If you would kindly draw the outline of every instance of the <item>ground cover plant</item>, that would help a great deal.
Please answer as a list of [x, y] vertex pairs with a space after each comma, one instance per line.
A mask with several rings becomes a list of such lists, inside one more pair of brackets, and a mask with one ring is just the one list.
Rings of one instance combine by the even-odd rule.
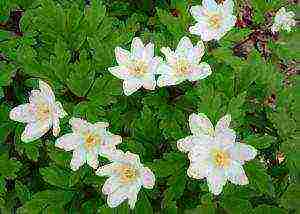
[[55, 213], [90, 213], [183, 214], [214, 213], [236, 214], [251, 213], [300, 213], [300, 170], [299, 99], [299, 31], [297, 24], [299, 5], [292, 0], [133, 0], [0, 0], [0, 213]]

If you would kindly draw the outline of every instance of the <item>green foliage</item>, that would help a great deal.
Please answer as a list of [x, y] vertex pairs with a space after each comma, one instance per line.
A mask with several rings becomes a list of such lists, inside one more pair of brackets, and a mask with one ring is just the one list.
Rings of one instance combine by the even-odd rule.
[[[251, 23], [243, 27], [235, 27], [218, 41], [205, 42], [205, 53], [202, 60], [210, 64], [214, 73], [207, 78], [193, 83], [187, 81], [175, 86], [157, 88], [153, 91], [141, 90], [130, 96], [123, 96], [122, 81], [109, 73], [107, 68], [116, 65], [114, 51], [117, 46], [130, 50], [131, 39], [138, 35], [145, 42], [155, 43], [155, 55], [162, 56], [159, 48], [168, 46], [174, 49], [183, 35], [190, 37], [195, 45], [200, 38], [189, 34], [188, 29], [195, 22], [189, 12], [190, 6], [200, 4], [198, 0], [147, 0], [143, 1], [99, 0], [0, 0], [0, 213], [38, 214], [43, 213], [92, 213], [183, 214], [241, 214], [245, 213], [262, 214], [299, 213], [300, 154], [299, 115], [300, 86], [297, 63], [299, 59], [299, 29], [293, 28], [291, 33], [282, 32], [277, 36], [271, 35], [269, 29], [272, 22], [268, 17], [282, 6], [296, 13], [300, 6], [280, 0], [235, 1], [235, 11], [240, 22], [244, 14], [245, 3], [251, 10]], [[132, 212], [126, 202], [113, 209], [108, 207], [101, 190], [106, 178], [97, 176], [90, 167], [85, 166], [74, 172], [70, 168], [72, 153], [54, 147], [55, 138], [50, 133], [31, 143], [22, 143], [20, 139], [25, 125], [9, 120], [9, 113], [12, 108], [27, 101], [30, 91], [37, 86], [36, 79], [43, 79], [51, 85], [57, 99], [68, 113], [68, 117], [61, 120], [61, 135], [70, 132], [69, 117], [80, 117], [92, 122], [104, 121], [109, 122], [111, 132], [122, 136], [123, 142], [117, 148], [139, 154], [142, 162], [152, 170], [156, 177], [155, 187], [151, 190], [141, 189], [135, 208]], [[189, 135], [188, 115], [199, 112], [205, 113], [215, 124], [222, 115], [231, 114], [232, 118], [231, 126], [236, 132], [239, 140], [256, 148], [258, 152], [256, 159], [243, 165], [250, 183], [245, 186], [237, 186], [228, 182], [219, 196], [212, 196], [205, 180], [191, 179], [186, 173], [189, 163], [186, 155], [178, 151], [176, 141]], [[21, 12], [19, 23], [15, 11]], [[100, 159], [101, 166], [106, 163], [107, 159]]]

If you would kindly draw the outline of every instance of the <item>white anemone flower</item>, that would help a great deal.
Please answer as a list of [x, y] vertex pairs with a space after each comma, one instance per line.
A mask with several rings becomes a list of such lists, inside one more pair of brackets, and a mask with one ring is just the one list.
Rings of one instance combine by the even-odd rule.
[[24, 142], [30, 142], [40, 138], [45, 134], [53, 127], [53, 135], [57, 137], [60, 131], [59, 120], [67, 115], [63, 108], [61, 103], [55, 100], [55, 96], [51, 88], [48, 84], [41, 80], [39, 80], [39, 90], [32, 90], [29, 99], [29, 103], [23, 104], [16, 107], [12, 109], [9, 116], [11, 120], [18, 121], [18, 122], [27, 123], [26, 127], [21, 136], [21, 140]]
[[224, 36], [236, 23], [236, 17], [237, 16], [233, 15], [234, 3], [232, 0], [226, 0], [222, 4], [218, 4], [213, 0], [202, 0], [202, 6], [198, 5], [196, 6], [192, 6], [190, 10], [191, 15], [195, 18], [196, 24], [190, 27], [189, 30], [191, 34], [199, 35], [203, 41], [218, 40]]
[[119, 155], [115, 155], [115, 157], [111, 159], [112, 163], [105, 165], [101, 167], [97, 170], [96, 174], [100, 176], [107, 176], [109, 177], [104, 184], [102, 190], [103, 194], [108, 195], [107, 200], [108, 206], [112, 208], [119, 206], [124, 200], [128, 199], [128, 202], [131, 209], [133, 209], [137, 200], [137, 196], [142, 186], [148, 189], [153, 189], [155, 182], [155, 177], [152, 171], [147, 167], [145, 167], [141, 164], [139, 156], [130, 152], [123, 153], [122, 151], [119, 151]]
[[278, 32], [282, 29], [283, 30], [287, 30], [285, 31], [290, 32], [292, 27], [296, 25], [296, 22], [294, 18], [295, 17], [295, 13], [291, 11], [289, 12], [286, 11], [285, 7], [283, 7], [276, 13], [274, 23], [271, 28], [271, 31], [274, 33]]
[[243, 185], [248, 184], [248, 179], [242, 166], [245, 162], [255, 158], [257, 153], [256, 149], [249, 145], [243, 143], [235, 142], [236, 136], [234, 130], [230, 129], [229, 126], [231, 119], [230, 115], [226, 115], [219, 120], [215, 128], [215, 129], [205, 114], [192, 114], [189, 118], [189, 124], [192, 135], [182, 139], [177, 142], [177, 146], [180, 151], [187, 153], [190, 161], [190, 165], [187, 171], [188, 176], [192, 178], [199, 179], [207, 178], [209, 189], [213, 194], [217, 195], [221, 193], [223, 187], [228, 180], [234, 184]]
[[174, 85], [178, 84], [186, 80], [195, 81], [206, 78], [208, 76], [212, 73], [210, 65], [204, 62], [200, 63], [201, 59], [204, 54], [205, 47], [202, 41], [199, 41], [195, 47], [191, 41], [188, 37], [182, 37], [175, 51], [173, 51], [168, 47], [162, 47], [161, 52], [165, 55], [167, 63], [161, 63], [158, 68], [157, 73], [162, 75], [158, 77], [157, 85], [161, 87], [163, 86]]
[[136, 37], [132, 40], [131, 48], [131, 52], [125, 50], [120, 47], [115, 47], [115, 53], [116, 59], [119, 65], [117, 66], [108, 68], [109, 72], [118, 78], [123, 80], [123, 88], [124, 94], [128, 96], [140, 89], [142, 87], [149, 90], [154, 90], [156, 85], [155, 74], [160, 61], [160, 57], [154, 57], [154, 43], [148, 43], [145, 47], [140, 38]]
[[73, 132], [64, 135], [56, 140], [55, 146], [59, 148], [63, 149], [67, 151], [73, 151], [73, 156], [70, 165], [72, 170], [77, 171], [85, 162], [93, 168], [97, 169], [99, 164], [98, 155], [101, 155], [108, 158], [116, 152], [116, 146], [122, 142], [122, 138], [107, 131], [108, 123], [104, 122], [99, 122], [92, 124], [82, 119], [78, 118], [71, 118], [69, 122], [72, 127]]

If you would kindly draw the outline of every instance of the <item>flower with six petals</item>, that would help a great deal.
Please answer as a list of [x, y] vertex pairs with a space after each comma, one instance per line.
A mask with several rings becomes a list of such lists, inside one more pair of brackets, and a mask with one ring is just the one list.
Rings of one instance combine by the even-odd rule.
[[285, 31], [290, 32], [292, 27], [296, 25], [296, 22], [294, 18], [295, 14], [295, 13], [291, 11], [289, 12], [286, 11], [285, 7], [282, 7], [276, 14], [275, 18], [274, 23], [271, 27], [272, 34], [273, 33], [280, 31], [281, 29], [283, 30], [287, 30]]
[[124, 94], [128, 96], [138, 90], [142, 87], [149, 90], [154, 90], [156, 85], [155, 74], [158, 66], [160, 62], [160, 57], [154, 57], [154, 43], [148, 43], [145, 47], [140, 38], [136, 37], [132, 40], [131, 48], [131, 52], [125, 50], [120, 47], [116, 47], [115, 50], [116, 59], [119, 65], [117, 66], [108, 68], [109, 72], [118, 78], [123, 80], [123, 88]]
[[32, 90], [29, 99], [29, 103], [23, 104], [16, 107], [12, 109], [9, 116], [11, 120], [20, 122], [27, 123], [24, 131], [21, 136], [21, 140], [24, 142], [30, 142], [35, 140], [41, 137], [46, 133], [53, 127], [53, 135], [57, 137], [60, 131], [59, 120], [67, 115], [63, 108], [61, 103], [55, 100], [55, 96], [51, 88], [48, 84], [41, 80], [39, 80], [39, 90]]
[[228, 180], [235, 184], [242, 185], [248, 184], [248, 179], [242, 166], [245, 162], [254, 158], [257, 153], [256, 149], [249, 145], [237, 142], [235, 142], [236, 136], [234, 130], [230, 129], [229, 126], [231, 119], [230, 115], [226, 115], [219, 120], [215, 128], [213, 126], [205, 114], [192, 114], [189, 118], [189, 124], [192, 135], [182, 139], [177, 142], [177, 146], [180, 151], [187, 153], [190, 161], [190, 165], [187, 172], [188, 176], [197, 179], [201, 179], [206, 178], [208, 183], [209, 189], [213, 194], [217, 195], [221, 193], [222, 189], [226, 182]]
[[116, 152], [116, 146], [122, 142], [122, 138], [120, 136], [112, 134], [106, 130], [109, 124], [105, 122], [99, 122], [92, 124], [82, 119], [78, 118], [71, 118], [69, 122], [72, 127], [73, 132], [64, 135], [56, 140], [55, 146], [59, 148], [63, 149], [67, 151], [73, 151], [73, 156], [70, 165], [73, 170], [78, 170], [85, 162], [93, 168], [97, 169], [99, 164], [98, 159], [98, 154], [108, 158]]
[[103, 194], [108, 195], [107, 200], [108, 206], [112, 208], [116, 207], [121, 204], [124, 200], [128, 199], [128, 202], [131, 209], [133, 209], [137, 200], [137, 196], [142, 186], [149, 189], [152, 189], [155, 183], [155, 177], [151, 170], [147, 167], [145, 167], [141, 164], [139, 156], [130, 152], [123, 153], [120, 149], [111, 159], [112, 163], [105, 165], [101, 167], [97, 170], [96, 174], [100, 176], [107, 176], [109, 177], [104, 184], [102, 190]]
[[213, 0], [203, 0], [202, 5], [192, 6], [190, 10], [191, 14], [196, 20], [196, 24], [190, 27], [189, 30], [191, 34], [199, 35], [203, 41], [218, 40], [224, 36], [235, 24], [236, 20], [236, 16], [233, 15], [234, 3], [232, 0], [225, 0], [224, 4], [219, 4]]
[[210, 65], [204, 62], [200, 63], [201, 59], [204, 54], [204, 45], [202, 41], [199, 41], [195, 47], [191, 41], [188, 37], [183, 37], [180, 41], [175, 51], [173, 51], [168, 47], [162, 47], [161, 52], [165, 55], [167, 63], [161, 63], [158, 68], [157, 71], [158, 74], [162, 74], [158, 77], [157, 85], [161, 87], [163, 86], [174, 85], [178, 84], [186, 80], [193, 81], [200, 80], [198, 79], [203, 79], [210, 75], [212, 71], [211, 70]]

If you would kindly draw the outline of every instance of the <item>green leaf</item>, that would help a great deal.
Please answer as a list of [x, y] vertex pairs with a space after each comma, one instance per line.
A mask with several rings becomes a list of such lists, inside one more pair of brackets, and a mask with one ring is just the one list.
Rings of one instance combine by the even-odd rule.
[[19, 161], [9, 159], [9, 158], [8, 154], [5, 153], [0, 155], [0, 174], [2, 177], [9, 178], [16, 178], [17, 176], [17, 174], [16, 174], [20, 169], [22, 165]]
[[150, 202], [149, 201], [144, 191], [142, 191], [139, 193], [139, 197], [134, 210], [135, 214], [141, 214], [139, 213], [149, 214], [153, 214], [153, 209]]
[[297, 214], [300, 210], [300, 206], [299, 202], [300, 194], [300, 185], [298, 184], [290, 184], [287, 189], [283, 194], [281, 197], [280, 202], [281, 205], [286, 208], [289, 209], [295, 210]]
[[61, 168], [54, 166], [50, 166], [52, 167], [47, 167], [40, 169], [40, 173], [42, 176], [45, 182], [46, 182], [52, 185], [60, 187], [65, 188], [69, 187], [70, 181], [71, 173], [65, 170], [59, 169]]
[[85, 26], [86, 30], [89, 34], [94, 33], [97, 29], [99, 25], [105, 16], [106, 9], [103, 5], [101, 0], [92, 0], [90, 7], [89, 5], [85, 7], [85, 12], [84, 10], [86, 24]]
[[254, 209], [253, 208], [252, 214], [287, 214], [287, 212], [283, 209], [276, 207], [274, 207], [266, 205], [261, 205], [259, 206]]
[[15, 187], [16, 193], [22, 204], [23, 204], [27, 201], [31, 200], [31, 193], [27, 186], [18, 181], [16, 181]]
[[251, 212], [252, 208], [250, 201], [247, 200], [234, 197], [223, 197], [221, 200], [221, 205], [228, 213], [235, 214], [240, 214], [247, 213]]
[[276, 137], [275, 137], [268, 135], [262, 135], [264, 136], [256, 135], [251, 135], [244, 139], [244, 141], [248, 143], [247, 144], [251, 145], [257, 149], [265, 149], [269, 147], [274, 143], [276, 142]]

